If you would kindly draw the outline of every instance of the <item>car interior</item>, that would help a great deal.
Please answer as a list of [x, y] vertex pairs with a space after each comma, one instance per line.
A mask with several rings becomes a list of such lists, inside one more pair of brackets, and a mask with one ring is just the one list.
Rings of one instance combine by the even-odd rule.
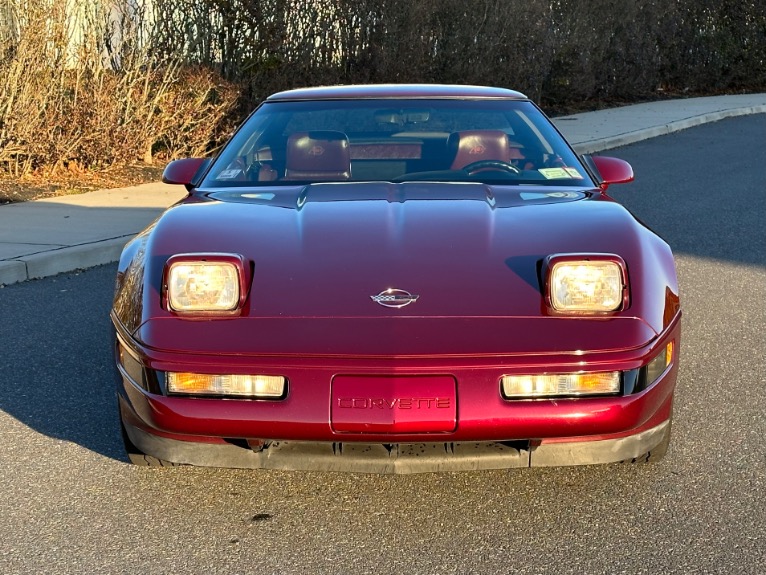
[[575, 165], [565, 163], [530, 119], [521, 114], [468, 114], [444, 113], [440, 115], [429, 110], [376, 110], [366, 109], [348, 117], [339, 115], [334, 111], [320, 111], [275, 115], [243, 141], [237, 153], [213, 179], [215, 186], [262, 182], [288, 183], [311, 182], [438, 180], [476, 181], [521, 179], [540, 181], [551, 179], [550, 175], [539, 173], [541, 169]]

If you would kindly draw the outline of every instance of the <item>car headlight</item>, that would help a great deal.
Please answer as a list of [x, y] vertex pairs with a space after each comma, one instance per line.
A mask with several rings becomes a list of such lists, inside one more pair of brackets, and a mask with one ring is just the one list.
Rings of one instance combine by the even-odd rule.
[[503, 396], [507, 399], [515, 399], [616, 394], [620, 392], [621, 386], [620, 371], [611, 372], [523, 375], [509, 375], [501, 377], [501, 388]]
[[244, 262], [242, 257], [234, 254], [179, 254], [168, 259], [165, 271], [165, 284], [167, 306], [169, 310], [177, 312], [235, 312], [243, 302], [246, 291]]
[[285, 394], [286, 379], [281, 376], [259, 375], [246, 375], [226, 374], [216, 375], [176, 372], [166, 373], [168, 392], [175, 394], [200, 395], [215, 395], [237, 397], [263, 398], [280, 399]]
[[547, 285], [550, 304], [553, 309], [564, 312], [606, 312], [620, 310], [625, 303], [627, 282], [624, 262], [617, 256], [609, 254], [584, 255], [561, 255], [551, 256], [548, 260], [548, 270]]

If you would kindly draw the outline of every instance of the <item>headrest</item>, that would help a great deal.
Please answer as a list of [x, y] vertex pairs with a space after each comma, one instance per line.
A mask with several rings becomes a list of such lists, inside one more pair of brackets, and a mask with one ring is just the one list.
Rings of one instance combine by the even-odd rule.
[[326, 181], [350, 179], [351, 175], [349, 142], [347, 137], [344, 133], [335, 131], [313, 131], [292, 133], [287, 140], [285, 178], [295, 180], [321, 180]]
[[452, 133], [448, 141], [448, 148], [454, 152], [454, 158], [451, 169], [455, 170], [460, 169], [474, 162], [484, 160], [499, 160], [505, 162], [510, 162], [512, 155], [506, 133], [498, 130], [472, 130]]

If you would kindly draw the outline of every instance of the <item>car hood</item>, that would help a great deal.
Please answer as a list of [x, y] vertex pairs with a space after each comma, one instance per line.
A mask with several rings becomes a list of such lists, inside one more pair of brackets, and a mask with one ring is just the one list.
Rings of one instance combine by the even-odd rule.
[[[511, 336], [501, 334], [512, 319], [529, 352], [551, 348], [551, 328], [557, 332], [561, 350], [582, 349], [582, 321], [598, 323], [601, 336], [590, 347], [635, 347], [657, 334], [640, 306], [612, 318], [570, 319], [550, 316], [544, 305], [540, 264], [546, 256], [557, 253], [617, 253], [626, 261], [636, 290], [646, 258], [642, 255], [645, 230], [624, 208], [595, 191], [545, 187], [423, 183], [347, 183], [271, 188], [214, 190], [198, 200], [171, 208], [154, 226], [149, 247], [156, 291], [163, 261], [175, 253], [204, 252], [240, 253], [254, 265], [252, 286], [243, 320], [258, 322], [259, 329], [247, 328], [248, 334], [271, 333], [259, 346], [277, 353], [297, 337], [319, 353], [351, 346], [360, 354], [397, 353], [396, 337], [416, 343], [407, 349], [432, 354], [428, 333], [461, 330], [453, 339], [462, 340], [474, 332], [483, 332], [474, 345], [464, 340], [462, 348], [503, 353]], [[389, 289], [404, 290], [418, 299], [404, 308], [382, 307], [371, 298]], [[231, 320], [206, 322], [205, 334], [221, 331], [222, 350], [231, 350]], [[363, 346], [355, 336], [374, 324], [376, 332], [393, 334]], [[144, 302], [153, 308], [143, 319], [174, 320], [158, 306], [159, 296]], [[202, 328], [191, 323], [185, 348], [192, 347]], [[171, 326], [155, 321], [151, 327], [155, 334]], [[210, 350], [212, 341], [199, 346]]]

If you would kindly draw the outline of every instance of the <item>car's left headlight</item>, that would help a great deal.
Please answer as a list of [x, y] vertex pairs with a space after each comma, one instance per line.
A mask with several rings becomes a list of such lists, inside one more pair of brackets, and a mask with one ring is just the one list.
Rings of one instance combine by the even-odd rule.
[[552, 309], [562, 312], [609, 312], [621, 309], [626, 302], [627, 294], [627, 276], [625, 264], [620, 257], [612, 254], [560, 254], [549, 257], [547, 261], [547, 295]]
[[245, 269], [243, 257], [235, 254], [214, 254], [178, 254], [169, 258], [165, 268], [164, 280], [167, 308], [171, 311], [182, 313], [189, 312], [210, 312], [231, 313], [239, 309], [246, 294]]

